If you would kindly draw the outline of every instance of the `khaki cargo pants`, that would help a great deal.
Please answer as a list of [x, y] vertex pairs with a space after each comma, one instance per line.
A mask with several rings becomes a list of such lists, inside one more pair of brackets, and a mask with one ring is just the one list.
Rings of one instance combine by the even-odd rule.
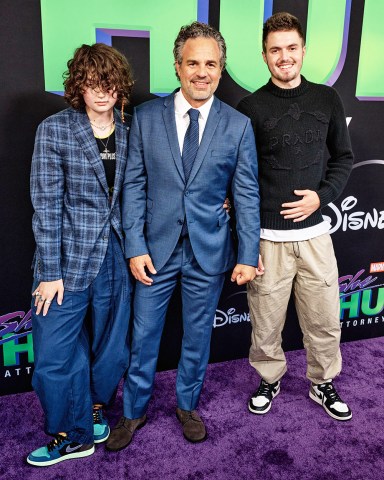
[[307, 378], [317, 384], [333, 378], [341, 372], [340, 334], [338, 271], [331, 238], [328, 233], [309, 240], [297, 242], [274, 242], [261, 239], [260, 250], [266, 273], [248, 284], [247, 292], [252, 328], [252, 343], [249, 356], [251, 364], [265, 381], [273, 383], [280, 379], [287, 370], [286, 359], [281, 344], [281, 335], [285, 322], [288, 302], [293, 289], [296, 310], [303, 335], [303, 341], [307, 356]]

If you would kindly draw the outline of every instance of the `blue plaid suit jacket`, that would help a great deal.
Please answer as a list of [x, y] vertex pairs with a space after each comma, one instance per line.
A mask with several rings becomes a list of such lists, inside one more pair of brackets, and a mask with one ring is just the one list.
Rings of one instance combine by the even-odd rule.
[[35, 279], [39, 281], [51, 281], [63, 278], [65, 289], [72, 291], [80, 291], [86, 289], [98, 273], [106, 253], [111, 227], [115, 229], [123, 244], [123, 238], [119, 197], [122, 185], [127, 156], [128, 134], [130, 119], [123, 125], [118, 112], [115, 112], [116, 158], [116, 170], [113, 197], [110, 203], [107, 183], [104, 169], [96, 142], [86, 113], [69, 108], [44, 120], [38, 127], [32, 161], [31, 178], [31, 196], [34, 212], [32, 224], [36, 243], [36, 248], [33, 265]]

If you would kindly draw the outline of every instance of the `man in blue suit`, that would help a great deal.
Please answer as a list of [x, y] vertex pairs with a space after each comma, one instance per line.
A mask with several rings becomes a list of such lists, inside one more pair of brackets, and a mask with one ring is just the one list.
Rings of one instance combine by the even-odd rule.
[[[107, 450], [118, 451], [129, 444], [135, 430], [145, 424], [147, 408], [152, 391], [161, 337], [168, 305], [177, 281], [181, 278], [182, 309], [184, 333], [176, 383], [177, 401], [177, 417], [182, 425], [185, 438], [193, 443], [206, 439], [206, 429], [196, 410], [208, 362], [212, 326], [226, 271], [234, 267], [231, 279], [241, 285], [253, 279], [257, 272], [259, 249], [259, 196], [257, 178], [257, 157], [251, 124], [247, 118], [213, 96], [219, 82], [226, 58], [226, 45], [220, 33], [208, 25], [196, 22], [179, 30], [174, 49], [176, 75], [181, 83], [181, 89], [167, 97], [147, 102], [136, 109], [132, 123], [129, 154], [123, 189], [123, 226], [126, 237], [126, 253], [133, 274], [138, 281], [134, 304], [134, 325], [131, 360], [124, 388], [124, 413], [107, 442]], [[228, 220], [230, 215], [222, 208], [224, 200], [231, 190], [234, 199], [239, 243], [236, 263]]]

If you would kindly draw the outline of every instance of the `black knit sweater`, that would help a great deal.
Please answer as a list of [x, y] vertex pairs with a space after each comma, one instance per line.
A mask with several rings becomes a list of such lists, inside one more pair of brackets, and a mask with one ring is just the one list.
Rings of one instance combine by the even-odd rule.
[[[261, 227], [276, 230], [300, 229], [316, 225], [323, 220], [319, 209], [303, 221], [295, 223], [291, 220], [285, 220], [280, 213], [282, 203], [300, 200], [292, 191], [308, 189], [316, 191], [320, 199], [320, 208], [335, 200], [341, 193], [346, 183], [353, 164], [353, 157], [343, 105], [336, 91], [330, 87], [309, 82], [302, 75], [300, 86], [290, 89], [281, 89], [270, 80], [267, 84], [241, 101], [237, 109], [249, 117], [253, 125], [257, 147], [259, 167], [259, 180], [261, 200]], [[327, 155], [327, 147], [330, 158], [326, 161]]]

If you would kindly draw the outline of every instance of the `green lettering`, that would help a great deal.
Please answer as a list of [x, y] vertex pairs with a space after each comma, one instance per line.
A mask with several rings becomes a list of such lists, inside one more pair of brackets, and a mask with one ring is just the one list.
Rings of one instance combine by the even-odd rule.
[[[18, 339], [6, 341], [3, 345], [3, 351], [4, 365], [5, 367], [12, 366], [20, 364], [19, 358], [19, 354], [26, 352], [28, 355], [28, 362], [33, 364], [34, 360], [33, 341], [32, 333], [30, 333], [25, 336], [26, 342], [20, 343]], [[13, 334], [8, 334], [3, 336], [3, 338], [7, 338], [13, 336]]]
[[151, 93], [168, 93], [178, 86], [174, 71], [172, 53], [174, 40], [181, 26], [197, 19], [197, 0], [182, 2], [178, 0], [148, 0], [140, 2], [133, 0], [111, 0], [108, 4], [103, 0], [67, 0], [63, 1], [41, 0], [41, 8], [45, 87], [47, 91], [56, 92], [63, 92], [62, 74], [66, 69], [66, 63], [73, 55], [75, 49], [84, 43], [93, 44], [96, 40], [96, 29], [132, 30], [137, 31], [149, 31], [150, 37], [150, 87]]
[[[262, 32], [264, 17], [264, 0], [242, 0], [242, 8], [232, 0], [221, 0], [220, 7], [220, 29], [227, 43], [228, 51], [227, 71], [236, 82], [248, 91], [253, 91], [259, 88], [267, 82], [269, 77], [269, 72], [262, 58]], [[307, 51], [303, 66], [303, 74], [313, 81], [319, 83], [334, 83], [341, 71], [343, 60], [342, 52], [343, 48], [343, 33], [348, 23], [346, 20], [349, 15], [350, 0], [309, 0], [307, 31], [306, 39]]]
[[382, 312], [384, 308], [384, 288], [379, 288], [377, 298], [376, 305], [375, 307], [371, 307], [372, 294], [373, 290], [367, 290], [363, 291], [362, 297], [361, 308], [362, 313], [366, 315], [376, 315]]
[[346, 301], [345, 297], [340, 297], [340, 320], [344, 319], [344, 313], [345, 311], [349, 311], [348, 319], [349, 318], [355, 318], [359, 316], [361, 293], [362, 292], [358, 291], [350, 295], [350, 299]]
[[309, 0], [308, 7], [306, 38], [306, 54], [303, 65], [303, 75], [312, 81], [318, 83], [334, 83], [339, 75], [343, 65], [339, 65], [340, 60], [343, 64], [342, 54], [343, 38], [344, 30], [347, 25], [346, 21], [347, 17], [346, 12], [347, 0]]
[[384, 12], [384, 3], [376, 0], [365, 0], [360, 51], [359, 64], [356, 88], [356, 96], [361, 100], [382, 100], [384, 96], [384, 86], [383, 82], [384, 72], [384, 63], [379, 60], [380, 54], [375, 53], [384, 44], [384, 31], [382, 23]]
[[264, 0], [242, 0], [240, 9], [239, 3], [232, 0], [221, 0], [220, 5], [220, 30], [226, 41], [228, 58], [227, 65], [227, 71], [234, 81], [248, 91], [254, 91], [266, 83], [269, 77], [269, 73], [262, 57], [262, 31], [264, 15]]

